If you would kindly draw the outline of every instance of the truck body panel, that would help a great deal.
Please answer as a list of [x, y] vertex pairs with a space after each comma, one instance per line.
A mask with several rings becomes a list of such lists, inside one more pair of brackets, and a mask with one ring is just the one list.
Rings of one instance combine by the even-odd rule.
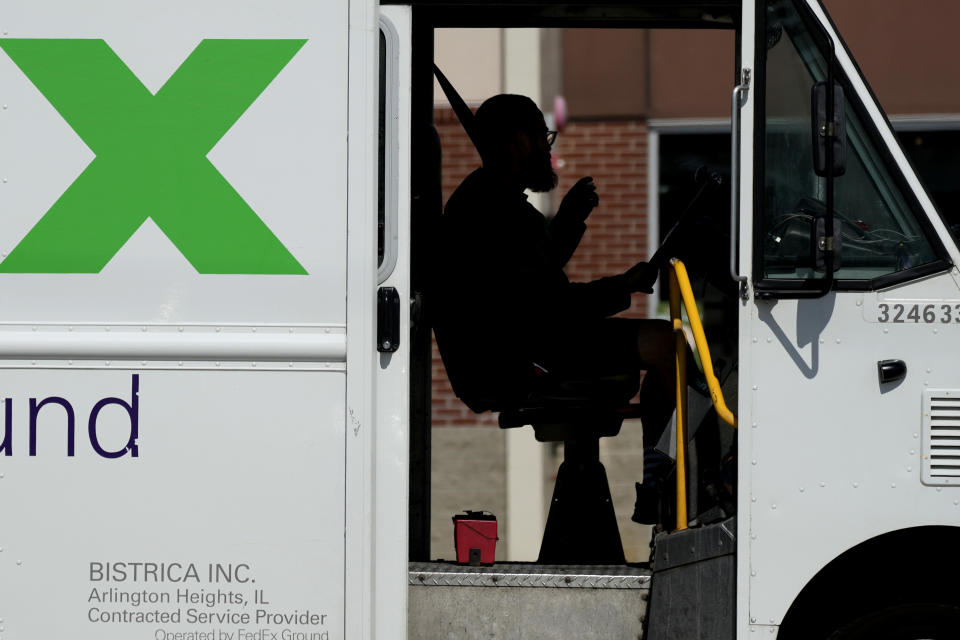
[[[306, 638], [372, 636], [371, 599], [345, 596], [370, 588], [371, 552], [359, 528], [371, 529], [369, 501], [347, 501], [348, 474], [357, 496], [371, 491], [371, 439], [357, 435], [372, 422], [372, 363], [347, 370], [348, 352], [369, 355], [372, 321], [348, 323], [350, 314], [370, 315], [368, 306], [349, 305], [348, 289], [373, 293], [376, 249], [375, 209], [357, 195], [375, 188], [375, 119], [347, 122], [351, 99], [372, 106], [375, 87], [356, 93], [360, 79], [374, 80], [373, 3], [107, 3], [91, 5], [63, 2], [18, 3], [5, 8], [0, 60], [4, 144], [0, 281], [0, 385], [3, 389], [2, 472], [4, 483], [0, 616], [10, 637], [263, 637], [268, 632]], [[351, 246], [347, 227], [368, 239]], [[353, 72], [349, 60], [371, 49]]]
[[[416, 367], [409, 337], [430, 323], [421, 295], [428, 243], [416, 154], [432, 77], [432, 45], [412, 37], [450, 24], [737, 29], [730, 264], [711, 266], [738, 281], [737, 314], [722, 321], [739, 335], [737, 557], [721, 552], [725, 585], [736, 563], [736, 593], [711, 599], [717, 625], [729, 626], [723, 599], [735, 608], [736, 638], [775, 631], [816, 574], [845, 551], [893, 530], [931, 525], [956, 526], [960, 470], [951, 457], [960, 432], [935, 437], [940, 397], [960, 396], [952, 355], [960, 318], [960, 254], [833, 25], [816, 0], [694, 3], [587, 6], [533, 2], [520, 5], [418, 1], [407, 5], [289, 0], [263, 5], [226, 0], [86, 3], [46, 0], [11, 3], [0, 15], [0, 216], [0, 632], [14, 639], [55, 636], [173, 640], [314, 640], [405, 637], [408, 627], [428, 635], [430, 608], [449, 607], [441, 618], [455, 630], [459, 608], [476, 593], [415, 592], [434, 575], [450, 590], [463, 578], [432, 565], [408, 566], [411, 462], [411, 415], [429, 421], [411, 399]], [[847, 95], [850, 173], [833, 216], [846, 247], [825, 295], [797, 299], [796, 290], [827, 280], [816, 259], [832, 240], [809, 233], [811, 268], [773, 261], [796, 207], [770, 212], [796, 191], [833, 206], [824, 176], [807, 178], [807, 148], [773, 144], [816, 138], [804, 122], [818, 75], [838, 81]], [[553, 570], [549, 589], [593, 589], [599, 579], [632, 593], [563, 595], [582, 611], [638, 607], [611, 625], [639, 630], [650, 572], [606, 567], [602, 572]], [[555, 607], [535, 566], [516, 574], [495, 567], [471, 573], [464, 589], [491, 589], [484, 606]], [[399, 344], [377, 345], [378, 287], [392, 287], [399, 300]], [[766, 67], [784, 63], [789, 41], [809, 73], [778, 95]], [[513, 638], [535, 628], [502, 614], [497, 632]], [[907, 375], [884, 383], [877, 369], [883, 361], [903, 361]], [[883, 209], [902, 240], [898, 247], [869, 217]], [[801, 22], [826, 48], [818, 52], [796, 30]], [[670, 585], [696, 582], [699, 573], [676, 571]], [[522, 598], [504, 589], [541, 589]], [[867, 255], [893, 267], [849, 259]], [[799, 120], [775, 111], [796, 106]]]

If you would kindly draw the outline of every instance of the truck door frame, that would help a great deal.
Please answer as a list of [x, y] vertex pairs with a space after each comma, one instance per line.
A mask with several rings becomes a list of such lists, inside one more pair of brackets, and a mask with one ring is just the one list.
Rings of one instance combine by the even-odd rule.
[[[741, 56], [744, 49], [736, 17], [741, 2], [735, 0], [718, 0], [706, 4], [716, 5], [719, 14], [734, 14], [730, 22], [711, 21], [703, 16], [703, 2], [678, 3], [670, 16], [662, 17], [663, 6], [655, 7], [662, 16], [657, 18], [640, 4], [618, 1], [606, 2], [601, 5], [572, 3], [560, 6], [544, 0], [534, 0], [503, 6], [477, 0], [457, 1], [426, 0], [402, 1], [384, 0], [382, 5], [401, 4], [412, 8], [412, 39], [411, 114], [413, 131], [422, 131], [432, 124], [433, 106], [433, 30], [445, 27], [489, 27], [668, 28], [732, 29], [737, 33], [736, 56]], [[429, 327], [415, 321], [412, 329], [410, 426], [410, 560], [429, 561], [430, 426], [429, 399], [430, 348], [431, 344]], [[435, 200], [432, 194], [414, 193], [411, 213], [412, 235], [411, 264], [412, 294], [416, 310], [423, 282], [424, 252], [428, 250], [432, 212], [428, 209]], [[431, 156], [423, 138], [413, 134], [411, 156], [415, 160]], [[731, 80], [739, 77], [740, 62], [736, 60]], [[749, 233], [749, 229], [741, 229], [741, 233]]]

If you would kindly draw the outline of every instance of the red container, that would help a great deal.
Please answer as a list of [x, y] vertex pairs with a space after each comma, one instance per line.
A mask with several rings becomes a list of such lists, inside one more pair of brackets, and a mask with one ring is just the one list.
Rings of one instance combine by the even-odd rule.
[[497, 539], [497, 523], [496, 516], [487, 512], [467, 510], [464, 514], [456, 514], [453, 518], [456, 555], [458, 564], [483, 565], [492, 565], [495, 561], [495, 550]]

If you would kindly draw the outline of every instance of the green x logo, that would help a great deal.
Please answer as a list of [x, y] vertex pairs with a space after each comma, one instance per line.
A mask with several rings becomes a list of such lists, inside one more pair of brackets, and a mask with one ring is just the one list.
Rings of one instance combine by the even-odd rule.
[[205, 156], [302, 47], [306, 40], [203, 40], [154, 96], [102, 39], [0, 39], [2, 48], [97, 156], [0, 265], [0, 273], [98, 273], [149, 217], [200, 273], [305, 274], [305, 270]]

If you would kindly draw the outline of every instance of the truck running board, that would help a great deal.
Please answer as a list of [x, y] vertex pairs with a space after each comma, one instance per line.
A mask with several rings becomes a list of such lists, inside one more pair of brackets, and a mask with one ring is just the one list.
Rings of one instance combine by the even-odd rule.
[[588, 566], [505, 563], [484, 567], [470, 567], [441, 562], [409, 564], [408, 640], [432, 640], [436, 638], [455, 637], [467, 640], [477, 639], [531, 637], [640, 638], [650, 586], [650, 570], [644, 567], [620, 565], [614, 566]]

